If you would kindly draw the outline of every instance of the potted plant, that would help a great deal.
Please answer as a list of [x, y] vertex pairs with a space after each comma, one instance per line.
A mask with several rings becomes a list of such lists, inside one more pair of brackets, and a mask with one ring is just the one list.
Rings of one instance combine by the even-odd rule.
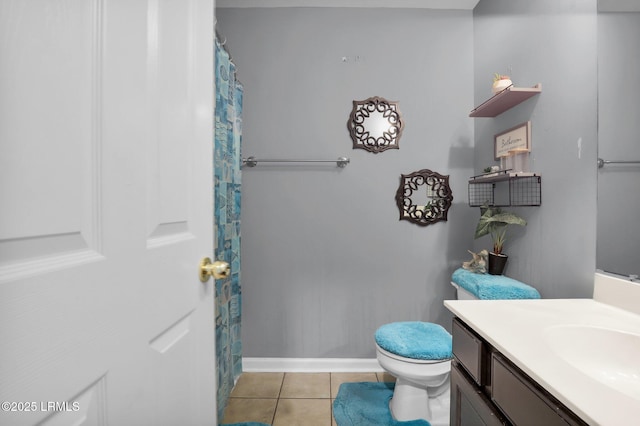
[[506, 238], [506, 232], [509, 225], [513, 225], [526, 226], [526, 221], [521, 217], [511, 212], [502, 211], [499, 207], [494, 207], [486, 205], [481, 207], [481, 215], [476, 228], [475, 235], [475, 240], [487, 234], [491, 235], [493, 245], [493, 251], [489, 253], [489, 264], [488, 273], [495, 275], [502, 275], [508, 256], [502, 253], [503, 248]]
[[495, 72], [494, 76], [492, 88], [492, 93], [496, 94], [504, 90], [513, 84], [509, 76], [503, 75], [496, 73]]

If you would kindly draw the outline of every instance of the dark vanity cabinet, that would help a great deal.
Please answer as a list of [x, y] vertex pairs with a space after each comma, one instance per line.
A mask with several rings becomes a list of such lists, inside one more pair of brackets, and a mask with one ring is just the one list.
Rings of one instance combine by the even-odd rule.
[[451, 426], [511, 425], [524, 426], [588, 425], [551, 395], [459, 319], [455, 318], [452, 326], [454, 359], [452, 363], [451, 380]]

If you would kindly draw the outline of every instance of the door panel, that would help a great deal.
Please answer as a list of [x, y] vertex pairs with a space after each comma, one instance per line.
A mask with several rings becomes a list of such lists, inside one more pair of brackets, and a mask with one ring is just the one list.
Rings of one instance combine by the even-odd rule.
[[0, 197], [3, 201], [0, 228], [0, 401], [16, 402], [15, 411], [0, 411], [0, 424], [25, 425], [115, 424], [120, 425], [199, 425], [216, 423], [215, 399], [213, 281], [201, 284], [196, 270], [201, 257], [212, 256], [213, 240], [212, 158], [213, 96], [213, 1], [48, 0], [34, 1], [9, 0], [0, 3], [0, 146]]
[[178, 238], [189, 238], [188, 198], [190, 191], [187, 171], [189, 167], [188, 160], [192, 154], [188, 139], [192, 118], [184, 107], [189, 104], [188, 79], [195, 70], [196, 62], [188, 50], [190, 34], [179, 30], [184, 26], [188, 26], [190, 17], [189, 9], [180, 1], [159, 3], [155, 0], [150, 2], [148, 37], [150, 46], [147, 59], [148, 69], [150, 107], [149, 128], [149, 184], [149, 245], [153, 246], [165, 242], [173, 242]]
[[[98, 207], [93, 202], [96, 196], [99, 167], [95, 157], [100, 142], [94, 118], [100, 102], [99, 95], [93, 89], [98, 75], [92, 61], [99, 40], [91, 28], [96, 12], [89, 1], [75, 7], [73, 19], [60, 10], [60, 2], [50, 2], [48, 8], [33, 2], [14, 1], [2, 3], [1, 15], [3, 34], [0, 88], [1, 98], [0, 153], [0, 191], [3, 202], [2, 217], [0, 221], [0, 280], [9, 280], [41, 274], [67, 267], [101, 259], [99, 245], [101, 229]], [[48, 93], [48, 100], [42, 100], [42, 93]], [[61, 158], [61, 162], [51, 162], [51, 158]]]

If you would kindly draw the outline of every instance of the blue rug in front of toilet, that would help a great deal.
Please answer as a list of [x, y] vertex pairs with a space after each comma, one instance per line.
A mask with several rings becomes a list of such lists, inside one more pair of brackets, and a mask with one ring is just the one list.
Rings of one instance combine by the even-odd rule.
[[430, 423], [425, 420], [397, 421], [392, 417], [389, 407], [389, 401], [392, 399], [395, 383], [359, 382], [341, 384], [333, 406], [333, 416], [338, 426], [430, 426]]

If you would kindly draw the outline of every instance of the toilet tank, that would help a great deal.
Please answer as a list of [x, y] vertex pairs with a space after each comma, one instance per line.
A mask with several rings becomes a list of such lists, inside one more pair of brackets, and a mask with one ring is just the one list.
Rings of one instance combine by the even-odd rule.
[[478, 300], [478, 298], [473, 294], [451, 281], [451, 285], [456, 288], [456, 298], [459, 300]]

